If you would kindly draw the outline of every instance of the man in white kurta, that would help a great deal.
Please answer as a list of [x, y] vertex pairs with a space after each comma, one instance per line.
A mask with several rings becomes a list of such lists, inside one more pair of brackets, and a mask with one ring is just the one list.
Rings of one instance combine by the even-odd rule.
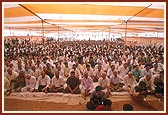
[[106, 93], [108, 96], [110, 93], [109, 88], [110, 84], [110, 80], [108, 78], [106, 74], [106, 72], [104, 72], [100, 75], [102, 76], [98, 79], [98, 86], [101, 86], [102, 88]]
[[10, 82], [15, 79], [18, 75], [17, 72], [15, 72], [12, 68], [8, 68], [6, 74], [5, 72], [5, 76], [9, 81]]
[[26, 77], [25, 82], [26, 82], [26, 86], [21, 89], [21, 92], [33, 92], [36, 84], [36, 78], [35, 77], [30, 75], [31, 74], [25, 74], [25, 79]]
[[119, 67], [118, 69], [119, 75], [121, 76], [122, 80], [128, 72], [129, 71], [128, 64], [126, 62], [125, 64]]
[[46, 75], [44, 71], [41, 71], [41, 76], [39, 76], [36, 83], [35, 89], [36, 93], [37, 91], [42, 92], [46, 92], [47, 94], [48, 90], [48, 87], [49, 89], [51, 79], [50, 78], [48, 75]]
[[123, 89], [129, 92], [130, 93], [132, 93], [134, 88], [135, 87], [137, 83], [135, 77], [134, 77], [132, 72], [131, 71], [128, 73], [129, 74], [125, 76], [123, 80], [124, 82], [124, 84]]
[[89, 75], [88, 77], [88, 72], [86, 71], [84, 71], [84, 76], [81, 80], [81, 91], [83, 95], [84, 93], [84, 97], [88, 96], [90, 94], [94, 91], [93, 81], [91, 77]]
[[53, 77], [51, 81], [51, 85], [50, 92], [56, 93], [59, 92], [63, 92], [64, 87], [63, 86], [65, 83], [65, 81], [63, 77], [59, 75], [61, 74], [59, 72], [61, 71], [56, 70], [55, 72], [55, 76]]
[[115, 69], [113, 72], [113, 74], [110, 78], [110, 89], [113, 93], [114, 90], [114, 92], [118, 92], [123, 91], [123, 87], [122, 89], [123, 83], [121, 83], [121, 78], [118, 74], [118, 71]]

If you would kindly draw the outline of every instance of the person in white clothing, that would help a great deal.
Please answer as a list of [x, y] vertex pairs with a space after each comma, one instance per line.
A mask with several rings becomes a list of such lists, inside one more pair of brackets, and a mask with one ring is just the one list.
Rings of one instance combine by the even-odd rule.
[[88, 72], [86, 71], [84, 71], [84, 75], [82, 79], [81, 80], [81, 92], [84, 96], [85, 97], [91, 94], [94, 90], [93, 81], [91, 77], [89, 75], [88, 77]]
[[121, 65], [118, 69], [118, 72], [122, 79], [123, 78], [124, 78], [126, 74], [127, 74], [129, 70], [128, 65], [126, 62], [122, 67]]
[[151, 68], [152, 75], [154, 75], [159, 74], [161, 70], [158, 68], [158, 64], [156, 63], [152, 65], [155, 67]]
[[152, 70], [151, 72], [150, 65], [148, 64], [146, 64], [144, 69], [141, 70], [141, 76], [143, 77], [150, 74], [151, 76], [152, 74]]
[[50, 78], [48, 75], [46, 75], [44, 71], [41, 71], [41, 76], [39, 76], [36, 83], [35, 90], [37, 92], [46, 92], [47, 93], [49, 89], [51, 79]]
[[64, 88], [63, 86], [65, 83], [65, 81], [63, 77], [61, 76], [60, 75], [59, 71], [57, 70], [55, 72], [55, 76], [52, 78], [51, 83], [51, 89], [50, 87], [49, 92], [55, 93], [59, 92], [63, 92]]
[[8, 68], [6, 74], [5, 72], [5, 76], [9, 81], [10, 82], [15, 79], [18, 75], [19, 74], [12, 69], [13, 68]]
[[109, 88], [110, 84], [110, 82], [106, 74], [106, 72], [104, 72], [100, 75], [102, 76], [98, 79], [98, 86], [101, 86], [104, 91], [105, 91], [107, 96], [111, 95], [110, 94]]
[[112, 64], [108, 70], [107, 73], [107, 77], [110, 78], [110, 76], [114, 75], [113, 74], [113, 70], [115, 70], [115, 65]]
[[148, 90], [152, 93], [154, 93], [155, 88], [154, 81], [154, 80], [151, 76], [151, 74], [147, 74], [147, 75], [143, 77], [139, 80], [139, 84], [141, 81], [144, 81], [146, 84]]
[[25, 76], [26, 80], [25, 78], [26, 86], [21, 89], [21, 92], [28, 92], [26, 91], [30, 92], [33, 92], [35, 87], [36, 82], [36, 78], [35, 77], [30, 75], [31, 74], [25, 74]]
[[125, 76], [123, 82], [124, 80], [124, 84], [123, 89], [129, 92], [130, 93], [132, 93], [134, 88], [135, 87], [137, 83], [135, 77], [134, 77], [132, 72], [131, 71], [128, 73], [129, 74]]
[[100, 78], [102, 73], [104, 72], [101, 65], [98, 66], [98, 67], [94, 72], [93, 82], [97, 82], [99, 78]]
[[123, 83], [121, 83], [121, 78], [118, 74], [118, 70], [117, 72], [116, 68], [113, 72], [113, 74], [114, 75], [110, 76], [110, 90], [113, 92], [118, 92], [123, 91], [123, 87], [122, 89], [123, 85]]

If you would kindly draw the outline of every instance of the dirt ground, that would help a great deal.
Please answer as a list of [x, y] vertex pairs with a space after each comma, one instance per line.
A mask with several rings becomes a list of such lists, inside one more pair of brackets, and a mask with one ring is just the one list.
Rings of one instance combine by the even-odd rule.
[[[24, 100], [24, 101], [19, 99], [15, 99], [5, 98], [4, 101], [4, 110], [7, 111], [87, 111], [85, 104], [73, 105], [69, 105], [65, 104], [49, 102], [41, 101], [34, 101]], [[132, 105], [134, 109], [134, 111], [156, 111], [152, 108], [149, 108], [144, 106], [137, 103], [132, 100], [128, 100], [130, 101], [123, 101], [115, 102], [115, 100], [112, 104], [112, 107], [113, 111], [122, 111], [122, 108], [123, 104], [128, 103]], [[164, 109], [163, 103], [156, 101], [158, 100], [152, 100], [154, 101], [150, 101], [150, 104], [154, 106], [154, 108], [158, 111], [163, 111]]]

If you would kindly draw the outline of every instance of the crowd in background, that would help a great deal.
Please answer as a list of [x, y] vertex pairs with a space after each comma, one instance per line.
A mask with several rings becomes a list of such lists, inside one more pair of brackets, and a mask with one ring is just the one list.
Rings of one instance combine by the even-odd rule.
[[59, 41], [40, 43], [31, 43], [30, 41], [20, 42], [5, 42], [4, 47], [4, 81], [5, 94], [13, 92], [23, 92], [28, 91], [35, 92], [33, 91], [39, 92], [43, 91], [47, 93], [48, 92], [60, 92], [76, 94], [81, 93], [85, 96], [92, 94], [95, 90], [94, 83], [97, 83], [105, 92], [107, 96], [110, 96], [111, 92], [115, 92], [128, 91], [131, 95], [134, 92], [141, 92], [142, 87], [138, 85], [146, 86], [146, 91], [159, 97], [163, 97], [164, 87], [164, 47], [162, 46], [157, 47], [149, 45], [149, 46], [124, 46], [124, 42], [110, 41], [95, 41], [91, 40], [87, 41], [69, 41], [59, 42]]

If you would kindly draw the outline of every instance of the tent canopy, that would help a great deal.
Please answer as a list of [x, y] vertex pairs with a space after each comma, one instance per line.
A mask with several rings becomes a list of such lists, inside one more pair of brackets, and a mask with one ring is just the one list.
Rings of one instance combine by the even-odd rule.
[[[80, 32], [94, 32], [101, 31], [117, 33], [124, 33], [126, 28], [126, 22], [127, 20], [127, 32], [133, 33], [156, 32], [164, 32], [164, 11], [165, 3], [161, 2], [132, 2], [100, 2], [102, 3], [96, 2], [76, 2], [68, 3], [64, 2], [46, 3], [7, 3], [3, 3], [4, 11], [4, 27], [7, 31], [10, 27], [11, 30], [16, 30], [33, 31], [40, 32], [44, 29], [45, 32], [69, 31]], [[44, 28], [42, 28], [42, 21], [44, 22], [43, 25]]]

